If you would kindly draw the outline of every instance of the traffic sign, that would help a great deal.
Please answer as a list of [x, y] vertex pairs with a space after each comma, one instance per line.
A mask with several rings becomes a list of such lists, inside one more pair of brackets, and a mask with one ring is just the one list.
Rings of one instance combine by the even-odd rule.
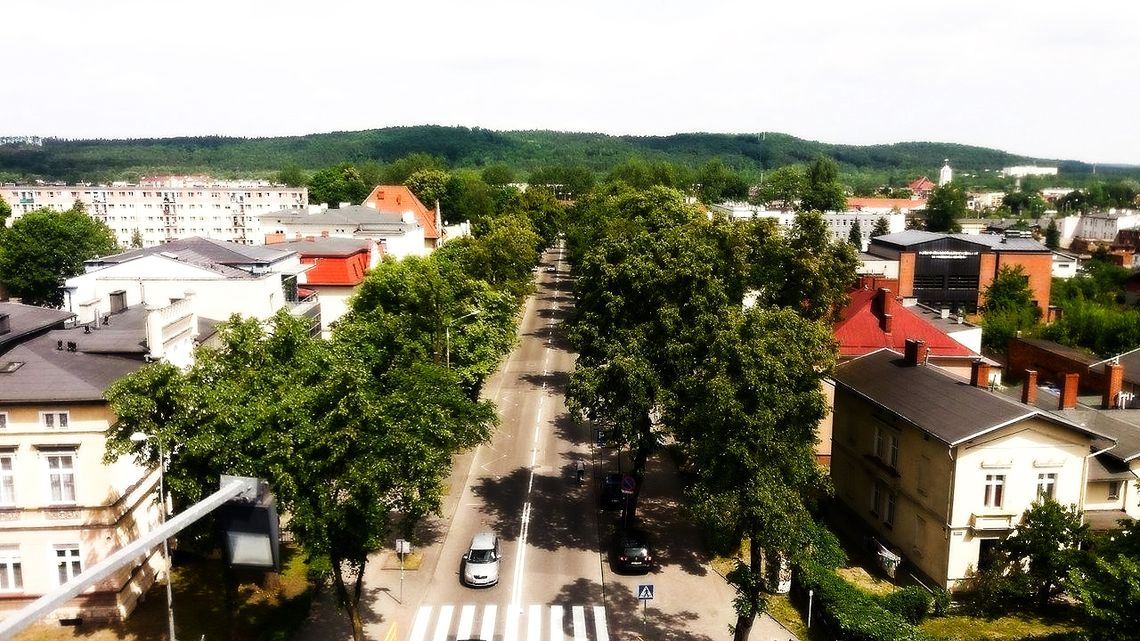
[[638, 600], [650, 600], [654, 599], [654, 584], [639, 584], [638, 589]]
[[632, 494], [636, 487], [636, 479], [630, 475], [624, 475], [621, 481], [620, 489], [623, 494]]
[[407, 554], [411, 552], [411, 545], [409, 541], [402, 539], [396, 539], [396, 550], [397, 554]]
[[607, 443], [607, 439], [606, 434], [604, 430], [600, 428], [595, 430], [595, 442], [598, 447], [605, 447]]

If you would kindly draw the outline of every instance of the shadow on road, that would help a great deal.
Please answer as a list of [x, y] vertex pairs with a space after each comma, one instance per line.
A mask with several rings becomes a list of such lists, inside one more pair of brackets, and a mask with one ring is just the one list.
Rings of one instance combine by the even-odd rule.
[[[633, 591], [624, 585], [609, 583], [604, 588], [608, 627], [610, 639], [624, 639], [635, 633], [648, 641], [714, 641], [711, 637], [693, 632], [687, 624], [699, 618], [698, 613], [686, 610], [667, 614], [649, 604], [644, 610], [644, 621], [642, 602], [637, 599]], [[562, 587], [552, 602], [567, 607], [589, 601], [592, 595], [603, 588], [596, 583], [585, 579], [579, 579]], [[564, 621], [564, 633], [568, 636], [574, 636], [569, 621]]]
[[[574, 461], [569, 459], [557, 470], [535, 474], [530, 491], [532, 509], [527, 539], [529, 544], [541, 549], [553, 551], [563, 549], [597, 550], [597, 531], [589, 514], [595, 510], [594, 497], [590, 481], [578, 486], [574, 473]], [[521, 466], [508, 475], [497, 479], [483, 478], [473, 489], [474, 494], [482, 500], [484, 512], [497, 523], [497, 531], [504, 540], [517, 541], [520, 533], [521, 515], [531, 470]]]

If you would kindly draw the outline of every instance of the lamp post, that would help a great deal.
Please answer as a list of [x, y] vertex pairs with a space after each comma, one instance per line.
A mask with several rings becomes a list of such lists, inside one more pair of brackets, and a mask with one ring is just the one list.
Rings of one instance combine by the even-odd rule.
[[447, 368], [450, 369], [450, 329], [453, 325], [466, 318], [479, 314], [480, 310], [476, 308], [470, 312], [449, 322], [445, 327], [445, 363]]
[[[168, 641], [176, 641], [172, 589], [172, 567], [167, 538], [163, 538], [163, 553], [165, 565], [166, 581], [166, 594], [168, 621]], [[165, 524], [167, 515], [167, 507], [164, 478], [165, 468], [168, 462], [168, 457], [161, 443], [155, 438], [160, 460], [159, 471], [159, 490], [160, 520], [161, 524]], [[135, 432], [130, 437], [131, 441], [140, 442], [150, 440], [151, 436], [141, 432]]]

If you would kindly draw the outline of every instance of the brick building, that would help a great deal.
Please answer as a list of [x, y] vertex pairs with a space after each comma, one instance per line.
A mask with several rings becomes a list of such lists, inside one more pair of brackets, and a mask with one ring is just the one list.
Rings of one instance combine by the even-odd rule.
[[899, 295], [916, 298], [919, 303], [936, 308], [949, 308], [972, 313], [982, 304], [985, 291], [1001, 268], [1007, 266], [1022, 266], [1035, 301], [1045, 316], [1047, 310], [1051, 285], [1052, 253], [1043, 244], [1028, 238], [1009, 238], [991, 235], [946, 234], [913, 230], [873, 238], [866, 253], [885, 259], [898, 261]]

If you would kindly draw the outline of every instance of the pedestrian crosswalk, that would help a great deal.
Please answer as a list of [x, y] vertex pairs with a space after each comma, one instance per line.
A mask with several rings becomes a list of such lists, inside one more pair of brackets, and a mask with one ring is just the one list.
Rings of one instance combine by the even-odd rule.
[[444, 605], [436, 607], [425, 604], [418, 609], [407, 641], [609, 641], [604, 606], [531, 605], [527, 606], [467, 605], [460, 606]]

